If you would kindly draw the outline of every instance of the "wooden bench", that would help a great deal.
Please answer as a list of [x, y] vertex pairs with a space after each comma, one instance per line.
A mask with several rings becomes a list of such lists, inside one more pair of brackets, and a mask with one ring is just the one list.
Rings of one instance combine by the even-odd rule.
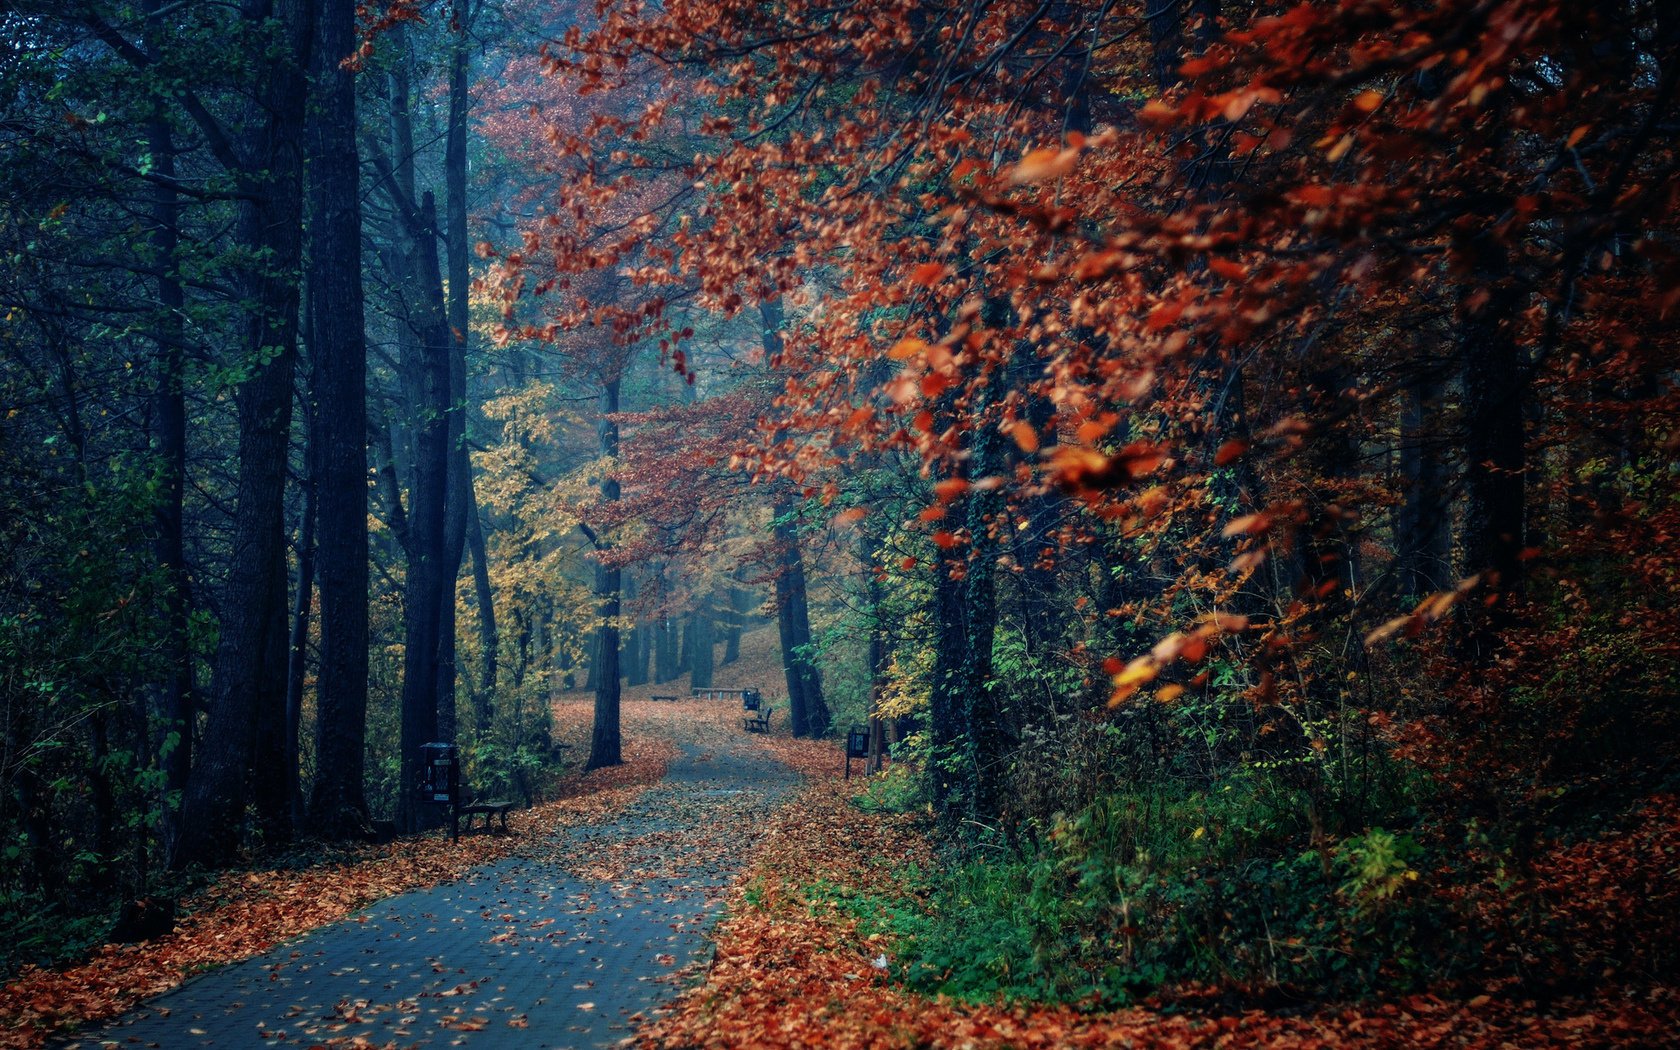
[[459, 806], [455, 813], [456, 818], [465, 817], [467, 822], [467, 831], [471, 831], [474, 817], [480, 815], [484, 816], [484, 829], [487, 833], [492, 831], [491, 816], [499, 817], [501, 833], [508, 833], [507, 812], [517, 805], [513, 801], [481, 801]]
[[698, 687], [691, 689], [691, 698], [708, 700], [723, 699], [740, 699], [748, 690], [736, 688], [723, 688]]
[[774, 708], [768, 706], [756, 714], [744, 716], [743, 721], [744, 729], [749, 732], [768, 733]]
[[672, 694], [651, 694], [650, 700], [656, 702], [676, 702], [680, 699], [679, 696]]

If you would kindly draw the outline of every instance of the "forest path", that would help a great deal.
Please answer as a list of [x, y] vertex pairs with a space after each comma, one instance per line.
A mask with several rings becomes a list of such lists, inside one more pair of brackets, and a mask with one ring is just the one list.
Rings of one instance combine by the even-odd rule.
[[743, 734], [736, 707], [726, 703], [661, 705], [626, 704], [626, 728], [654, 732], [677, 744], [665, 778], [608, 822], [560, 831], [535, 841], [513, 858], [475, 870], [456, 882], [393, 897], [260, 956], [206, 974], [159, 998], [110, 1027], [85, 1033], [73, 1046], [244, 1047], [268, 1046], [517, 1047], [583, 1048], [616, 1045], [630, 1034], [636, 1017], [675, 996], [685, 966], [700, 961], [707, 947], [703, 937], [767, 812], [796, 784], [796, 775]]

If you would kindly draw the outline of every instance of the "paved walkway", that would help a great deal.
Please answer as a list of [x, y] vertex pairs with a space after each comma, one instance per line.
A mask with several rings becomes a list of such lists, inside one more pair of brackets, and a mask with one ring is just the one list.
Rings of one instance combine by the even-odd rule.
[[707, 949], [703, 936], [764, 810], [794, 784], [794, 774], [746, 744], [724, 739], [711, 751], [686, 743], [664, 779], [610, 823], [558, 833], [513, 859], [476, 870], [460, 881], [397, 896], [265, 954], [194, 979], [105, 1030], [87, 1032], [74, 1045], [189, 1047], [327, 1046], [584, 1048], [616, 1045], [630, 1035], [635, 1018], [674, 996], [685, 965], [699, 961]]

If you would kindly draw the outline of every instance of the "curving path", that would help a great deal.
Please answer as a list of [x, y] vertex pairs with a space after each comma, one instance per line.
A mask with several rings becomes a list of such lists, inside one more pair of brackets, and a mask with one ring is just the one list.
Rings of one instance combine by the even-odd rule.
[[664, 779], [608, 823], [558, 833], [509, 860], [476, 870], [459, 881], [394, 897], [258, 957], [200, 976], [103, 1030], [85, 1033], [69, 1046], [246, 1047], [305, 1046], [585, 1048], [616, 1045], [630, 1035], [636, 1018], [674, 996], [685, 967], [700, 960], [707, 948], [703, 935], [767, 810], [795, 784], [795, 774], [742, 739], [716, 732], [703, 734], [706, 744], [683, 742]]

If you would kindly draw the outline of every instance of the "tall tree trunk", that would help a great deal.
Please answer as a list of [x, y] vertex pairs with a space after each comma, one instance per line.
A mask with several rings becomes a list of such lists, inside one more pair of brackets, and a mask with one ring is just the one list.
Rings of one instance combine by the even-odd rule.
[[775, 584], [779, 632], [790, 705], [790, 719], [794, 735], [817, 737], [828, 731], [829, 716], [823, 698], [820, 673], [814, 663], [811, 642], [805, 574], [798, 533], [798, 509], [789, 493], [782, 492], [772, 506], [776, 521], [774, 533], [778, 554], [778, 564]]
[[447, 492], [440, 603], [440, 627], [436, 685], [440, 736], [448, 740], [455, 740], [457, 666], [456, 661], [456, 584], [460, 571], [469, 516], [474, 513], [471, 471], [465, 434], [466, 364], [470, 328], [468, 303], [467, 190], [466, 134], [469, 102], [468, 12], [456, 3], [452, 20], [457, 34], [450, 51], [449, 99], [445, 149], [445, 238], [447, 286], [445, 305], [448, 325]]
[[1524, 418], [1527, 390], [1526, 367], [1512, 329], [1518, 308], [1518, 294], [1509, 274], [1505, 248], [1492, 242], [1491, 234], [1483, 243], [1473, 288], [1492, 292], [1480, 306], [1467, 305], [1461, 344], [1465, 419], [1465, 490], [1462, 545], [1464, 574], [1484, 573], [1500, 597], [1492, 606], [1467, 609], [1466, 654], [1483, 659], [1492, 653], [1497, 631], [1509, 622], [1511, 600], [1521, 592], [1523, 581], [1520, 553], [1524, 544], [1526, 452]]
[[750, 599], [747, 591], [731, 582], [727, 589], [728, 602], [725, 652], [721, 663], [726, 666], [737, 661], [740, 655], [740, 645], [744, 627], [744, 615]]
[[428, 193], [424, 198], [409, 246], [415, 254], [414, 288], [420, 299], [415, 337], [405, 339], [406, 360], [402, 362], [415, 398], [411, 410], [412, 456], [406, 575], [404, 593], [405, 644], [401, 728], [403, 774], [398, 806], [398, 827], [409, 832], [421, 829], [434, 814], [417, 805], [412, 791], [420, 776], [420, 745], [439, 739], [439, 663], [444, 625], [444, 596], [453, 578], [446, 549], [449, 440], [449, 337], [444, 317], [436, 250], [433, 197]]
[[[645, 620], [638, 619], [629, 633], [623, 656], [626, 685], [633, 687], [647, 684], [647, 638], [649, 628]], [[625, 580], [626, 596], [633, 601], [639, 596], [640, 587], [634, 574]]]
[[655, 682], [661, 684], [678, 677], [681, 673], [678, 635], [671, 617], [667, 615], [661, 617], [656, 626], [654, 645]]
[[244, 186], [236, 217], [236, 239], [255, 261], [240, 277], [248, 307], [243, 350], [250, 373], [236, 392], [238, 478], [230, 556], [203, 752], [188, 785], [170, 863], [176, 867], [232, 859], [250, 792], [257, 729], [265, 708], [283, 710], [285, 683], [285, 554], [284, 497], [298, 320], [298, 289], [295, 277], [301, 261], [302, 159], [298, 150], [304, 111], [305, 85], [301, 65], [311, 30], [298, 3], [281, 3], [271, 12], [280, 52], [263, 64], [263, 79], [238, 177]]
[[316, 769], [309, 807], [312, 830], [328, 838], [361, 834], [369, 814], [363, 786], [368, 674], [368, 542], [366, 358], [361, 256], [362, 229], [355, 79], [339, 62], [355, 50], [355, 5], [352, 0], [320, 0], [311, 69], [311, 118], [307, 138], [311, 220], [309, 266], [313, 423], [311, 444], [318, 523], [321, 653], [317, 678]]
[[[600, 624], [598, 628], [594, 718], [590, 753], [585, 769], [592, 769], [621, 764], [619, 641], [618, 619], [621, 611], [621, 569], [603, 560], [597, 564], [596, 587]], [[620, 383], [616, 376], [603, 384], [598, 434], [601, 456], [610, 463], [601, 481], [602, 503], [615, 503], [620, 498], [620, 484], [610, 464], [619, 454], [619, 427], [615, 416], [619, 409]], [[603, 537], [595, 536], [594, 541], [598, 552], [604, 555], [610, 549]]]
[[[186, 787], [191, 766], [194, 711], [187, 627], [188, 580], [185, 567], [183, 499], [186, 456], [186, 418], [184, 388], [184, 291], [177, 272], [180, 212], [178, 195], [171, 186], [176, 174], [174, 145], [168, 123], [160, 111], [147, 122], [148, 147], [158, 179], [152, 186], [150, 242], [158, 271], [157, 366], [156, 387], [151, 398], [151, 449], [159, 464], [159, 490], [154, 509], [154, 554], [167, 586], [164, 611], [165, 675], [157, 690], [158, 715], [165, 739], [161, 756], [166, 797], [177, 797]], [[176, 814], [167, 811], [164, 824], [171, 827]], [[148, 11], [155, 10], [158, 0], [149, 0]]]
[[[773, 504], [773, 534], [777, 556], [775, 587], [779, 630], [789, 702], [792, 733], [797, 736], [819, 736], [828, 731], [830, 718], [823, 698], [820, 674], [813, 662], [805, 574], [797, 527], [797, 508], [792, 494], [785, 486], [778, 491]], [[760, 303], [763, 345], [767, 361], [780, 355], [783, 308], [779, 298]]]
[[713, 686], [715, 643], [714, 612], [710, 597], [706, 596], [691, 615], [690, 654], [689, 670], [691, 688], [709, 688]]
[[1404, 499], [1395, 520], [1398, 586], [1401, 593], [1418, 597], [1450, 585], [1450, 536], [1448, 527], [1447, 480], [1441, 445], [1442, 421], [1430, 417], [1442, 403], [1443, 385], [1439, 371], [1432, 368], [1409, 379], [1402, 394], [1399, 463]]

